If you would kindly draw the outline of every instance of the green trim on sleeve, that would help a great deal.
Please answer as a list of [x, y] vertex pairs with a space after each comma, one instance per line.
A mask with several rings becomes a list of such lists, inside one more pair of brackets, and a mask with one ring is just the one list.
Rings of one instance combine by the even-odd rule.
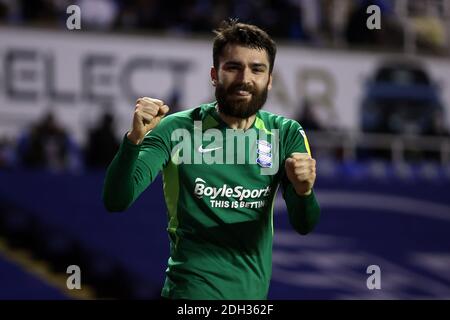
[[169, 235], [175, 239], [175, 250], [178, 244], [179, 238], [176, 232], [179, 224], [178, 217], [177, 213], [178, 213], [177, 207], [179, 196], [179, 183], [178, 168], [176, 164], [174, 164], [178, 162], [179, 150], [174, 156], [173, 160], [169, 162], [165, 169], [163, 171], [163, 187], [165, 199], [168, 210], [169, 218], [168, 229]]
[[266, 134], [271, 135], [273, 135], [273, 133], [266, 129], [265, 125], [262, 119], [258, 117], [256, 117], [254, 127], [260, 130], [263, 130]]

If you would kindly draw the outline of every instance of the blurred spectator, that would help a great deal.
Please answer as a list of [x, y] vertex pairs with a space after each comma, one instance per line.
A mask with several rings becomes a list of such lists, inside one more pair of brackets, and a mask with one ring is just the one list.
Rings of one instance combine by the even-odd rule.
[[20, 137], [18, 145], [18, 156], [22, 165], [29, 168], [42, 169], [47, 169], [53, 171], [61, 171], [77, 167], [77, 151], [76, 146], [69, 137], [67, 133], [56, 121], [53, 114], [50, 112], [44, 116], [42, 120], [33, 126], [30, 130], [26, 132]]
[[170, 112], [173, 113], [177, 112], [182, 110], [181, 99], [181, 92], [180, 87], [181, 86], [175, 85], [173, 89], [170, 93], [165, 99], [166, 103], [170, 108]]
[[291, 11], [291, 28], [289, 34], [291, 38], [295, 38], [309, 42], [314, 43], [321, 40], [320, 32], [321, 22], [323, 17], [321, 1], [301, 0], [287, 0], [291, 7], [289, 11]]
[[86, 162], [86, 166], [92, 168], [103, 168], [108, 166], [114, 157], [119, 147], [119, 142], [114, 132], [114, 118], [112, 114], [106, 113], [102, 117], [100, 123], [90, 131], [85, 152]]
[[[267, 31], [276, 39], [288, 39], [317, 46], [366, 46], [384, 49], [396, 49], [408, 47], [404, 31], [410, 29], [406, 23], [410, 23], [417, 37], [418, 48], [441, 54], [443, 50], [449, 48], [445, 23], [445, 15], [442, 11], [444, 1], [416, 0], [395, 1], [391, 0], [249, 0], [245, 1], [235, 0], [182, 0], [174, 1], [152, 0], [36, 0], [32, 1], [20, 0], [0, 0], [0, 20], [12, 24], [56, 26], [64, 27], [67, 18], [66, 7], [74, 3], [82, 9], [82, 30], [151, 31], [159, 31], [182, 35], [196, 33], [211, 35], [211, 31], [217, 27], [221, 21], [227, 18], [237, 18], [241, 21], [255, 24]], [[381, 30], [369, 30], [366, 25], [368, 17], [367, 8], [371, 5], [377, 5], [381, 10]]]
[[445, 122], [445, 118], [444, 113], [442, 110], [435, 110], [437, 111], [433, 112], [432, 117], [431, 127], [427, 130], [425, 132], [426, 135], [431, 135], [444, 137], [445, 136], [450, 136], [450, 133], [447, 126]]
[[[372, 132], [402, 134], [414, 134], [419, 135], [431, 130], [433, 121], [431, 116], [435, 113], [445, 109], [439, 89], [426, 66], [420, 60], [404, 58], [400, 60], [396, 59], [381, 62], [370, 79], [366, 84], [366, 88], [360, 110], [361, 120], [361, 127], [364, 132]], [[415, 92], [420, 92], [420, 95], [414, 95]]]
[[[425, 131], [425, 135], [429, 135], [443, 138], [446, 137], [450, 137], [450, 132], [445, 122], [445, 118], [444, 113], [440, 110], [436, 110], [432, 115], [432, 120], [431, 127]], [[422, 152], [424, 158], [430, 160], [441, 161], [441, 150], [439, 151], [426, 151]]]
[[10, 6], [8, 6], [5, 0], [0, 0], [0, 21], [7, 21], [10, 13]]
[[79, 0], [75, 3], [80, 7], [82, 15], [82, 25], [87, 27], [91, 29], [104, 30], [110, 30], [115, 20], [118, 13], [118, 6], [114, 0]]
[[309, 99], [305, 98], [302, 103], [303, 104], [300, 113], [297, 118], [297, 120], [300, 124], [304, 130], [308, 131], [309, 130], [323, 130], [324, 128], [315, 112], [313, 105]]
[[120, 1], [120, 8], [117, 12], [116, 27], [118, 30], [123, 29], [127, 30], [131, 29], [152, 30], [160, 30], [166, 27], [171, 26], [177, 21], [177, 16], [181, 12], [178, 10], [170, 10], [168, 2], [155, 0], [133, 0], [129, 1]]
[[[360, 0], [355, 3], [353, 8], [350, 12], [345, 33], [346, 33], [346, 38], [349, 44], [358, 45], [369, 45], [399, 47], [403, 45], [402, 36], [402, 30], [394, 11], [391, 2], [387, 0]], [[367, 14], [367, 8], [372, 5], [375, 5], [379, 7], [381, 12], [380, 18], [381, 22], [381, 29], [371, 30], [367, 28], [367, 19], [369, 18], [369, 14]]]
[[3, 168], [8, 168], [13, 166], [14, 162], [14, 153], [12, 141], [9, 138], [5, 137], [1, 137], [0, 140], [0, 169]]
[[47, 0], [35, 0], [31, 1], [27, 0], [19, 0], [21, 11], [21, 16], [24, 22], [28, 22], [33, 24], [44, 25], [56, 25], [58, 18], [57, 12], [55, 7], [53, 1]]
[[[184, 1], [184, 8], [183, 8], [185, 12], [184, 16], [184, 20], [180, 25], [180, 21], [179, 21], [177, 30], [180, 26], [193, 32], [201, 32], [207, 30], [209, 30], [212, 25], [212, 19], [214, 18], [211, 14], [211, 12], [218, 11], [221, 15], [221, 7], [215, 8], [212, 1], [206, 0], [200, 0], [198, 1], [193, 0], [189, 1]], [[215, 2], [219, 4], [219, 1]]]
[[411, 21], [416, 37], [416, 41], [419, 48], [422, 48], [434, 50], [441, 50], [445, 48], [447, 44], [447, 40], [446, 27], [443, 20], [439, 19], [438, 8], [429, 1], [417, 0], [410, 3], [411, 17]]
[[354, 0], [339, 0], [339, 3], [335, 0], [322, 0], [322, 11], [323, 17], [321, 23], [322, 32], [321, 35], [325, 37], [329, 43], [333, 43], [335, 45], [341, 45], [344, 43], [345, 35], [345, 30], [350, 11], [353, 7]]

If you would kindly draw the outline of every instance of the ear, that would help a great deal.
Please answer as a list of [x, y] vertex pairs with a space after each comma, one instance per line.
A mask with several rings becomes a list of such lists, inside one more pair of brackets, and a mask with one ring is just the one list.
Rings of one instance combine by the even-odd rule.
[[212, 66], [210, 72], [212, 84], [215, 87], [217, 84], [218, 80], [217, 75], [217, 70], [213, 67], [215, 66]]
[[268, 89], [269, 90], [273, 89], [272, 88], [272, 79], [273, 81], [272, 72], [269, 76]]

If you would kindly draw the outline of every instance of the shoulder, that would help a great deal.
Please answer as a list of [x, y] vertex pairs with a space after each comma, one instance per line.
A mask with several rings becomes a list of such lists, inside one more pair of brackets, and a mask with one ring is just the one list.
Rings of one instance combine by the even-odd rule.
[[264, 124], [272, 129], [277, 129], [283, 132], [286, 131], [294, 131], [303, 130], [301, 125], [295, 120], [264, 110], [260, 110], [259, 115], [260, 119], [264, 122]]

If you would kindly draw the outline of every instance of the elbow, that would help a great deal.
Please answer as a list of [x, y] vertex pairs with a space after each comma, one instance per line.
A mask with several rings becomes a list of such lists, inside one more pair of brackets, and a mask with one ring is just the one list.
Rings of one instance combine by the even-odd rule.
[[123, 206], [115, 204], [110, 204], [104, 203], [104, 206], [107, 211], [111, 213], [120, 212], [122, 212], [126, 210], [128, 208], [125, 206]]
[[306, 235], [310, 233], [314, 230], [314, 227], [310, 228], [295, 228], [296, 231], [301, 235]]
[[302, 220], [296, 219], [290, 219], [290, 222], [295, 231], [301, 235], [306, 235], [312, 232], [315, 228], [319, 221], [320, 214], [318, 211], [316, 215], [315, 215], [309, 219]]
[[129, 205], [129, 203], [120, 203], [120, 202], [109, 199], [104, 196], [103, 197], [103, 203], [104, 207], [107, 211], [112, 213], [117, 212], [122, 212], [128, 209]]
[[127, 203], [115, 201], [106, 201], [104, 200], [103, 202], [104, 206], [107, 211], [112, 213], [117, 212], [123, 212], [125, 211], [130, 207], [131, 203]]
[[128, 208], [131, 204], [131, 201], [128, 201], [129, 197], [117, 196], [121, 194], [122, 194], [120, 190], [116, 190], [109, 188], [106, 186], [104, 186], [101, 196], [104, 207], [107, 211], [112, 213], [115, 212], [122, 212], [128, 209]]
[[314, 226], [298, 225], [293, 225], [294, 230], [301, 235], [306, 235], [310, 233], [314, 230]]

